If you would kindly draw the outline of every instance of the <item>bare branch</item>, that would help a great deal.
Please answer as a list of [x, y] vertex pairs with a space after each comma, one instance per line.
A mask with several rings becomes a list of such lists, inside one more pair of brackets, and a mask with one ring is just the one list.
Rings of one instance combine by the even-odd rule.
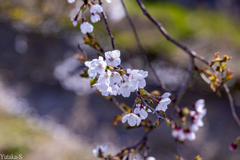
[[[110, 28], [108, 24], [107, 17], [104, 11], [103, 10], [102, 14], [106, 27], [107, 30], [109, 34], [111, 41], [113, 51], [114, 49], [115, 51], [114, 38], [111, 32]], [[102, 5], [102, 1], [100, 0], [99, 0], [99, 4]]]
[[190, 55], [198, 59], [204, 63], [208, 65], [210, 64], [205, 58], [199, 55], [194, 51], [190, 49], [186, 46], [182, 44], [176, 40], [169, 36], [169, 35], [165, 29], [162, 25], [161, 23], [156, 20], [149, 14], [141, 0], [136, 0], [141, 9], [146, 17], [153, 23], [157, 26], [159, 30], [167, 40], [168, 40], [183, 50]]
[[236, 111], [234, 105], [232, 96], [228, 87], [225, 83], [224, 85], [223, 85], [226, 92], [228, 96], [229, 100], [232, 113], [233, 116], [235, 120], [238, 124], [240, 127], [240, 121], [236, 113]]
[[158, 76], [155, 70], [148, 59], [147, 54], [147, 53], [143, 47], [141, 43], [138, 35], [137, 32], [136, 28], [129, 15], [125, 5], [124, 0], [121, 0], [123, 8], [125, 12], [126, 17], [131, 27], [134, 34], [135, 39], [138, 46], [143, 55], [148, 66], [152, 71], [157, 80], [161, 86], [165, 91], [169, 91], [165, 85], [162, 81]]

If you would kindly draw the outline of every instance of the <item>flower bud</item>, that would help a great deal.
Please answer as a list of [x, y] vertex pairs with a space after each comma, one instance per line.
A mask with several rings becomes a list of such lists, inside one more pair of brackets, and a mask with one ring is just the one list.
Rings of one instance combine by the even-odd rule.
[[202, 160], [202, 159], [199, 155], [197, 156], [196, 156], [194, 160]]
[[152, 105], [155, 103], [150, 99], [145, 100], [148, 101], [146, 102]]
[[159, 91], [155, 90], [150, 93], [154, 96], [160, 96], [161, 94]]
[[140, 104], [142, 102], [141, 98], [137, 97], [135, 100], [136, 105], [137, 104]]
[[165, 122], [167, 125], [168, 127], [171, 123], [169, 119], [168, 119], [166, 119]]
[[183, 107], [185, 108], [182, 108], [182, 112], [184, 116], [185, 114], [187, 116], [189, 113], [189, 109], [187, 107]]

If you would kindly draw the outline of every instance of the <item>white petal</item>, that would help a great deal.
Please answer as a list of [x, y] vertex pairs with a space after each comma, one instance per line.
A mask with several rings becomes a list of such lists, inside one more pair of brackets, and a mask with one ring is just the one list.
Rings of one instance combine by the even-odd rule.
[[136, 121], [134, 117], [132, 116], [128, 118], [128, 122], [130, 126], [135, 126], [136, 125]]
[[111, 0], [106, 0], [107, 3], [111, 3], [113, 1]]
[[196, 139], [196, 136], [194, 132], [191, 132], [187, 134], [187, 137], [189, 141], [192, 141]]
[[167, 92], [165, 93], [160, 97], [165, 98], [170, 98], [168, 97], [172, 94], [168, 92]]
[[178, 136], [178, 130], [174, 129], [171, 133], [174, 138], [177, 138]]
[[129, 114], [126, 114], [122, 119], [122, 123], [125, 123], [127, 120], [129, 116]]
[[191, 131], [195, 132], [199, 130], [199, 129], [198, 125], [194, 123], [195, 124], [192, 124], [190, 128], [191, 130]]
[[146, 112], [144, 109], [143, 109], [140, 110], [140, 114], [145, 120], [148, 116], [147, 110]]
[[100, 17], [98, 14], [92, 14], [91, 16], [91, 20], [94, 24], [95, 23], [99, 21], [100, 21], [101, 18]]
[[74, 3], [76, 1], [74, 0], [68, 0], [68, 3]]

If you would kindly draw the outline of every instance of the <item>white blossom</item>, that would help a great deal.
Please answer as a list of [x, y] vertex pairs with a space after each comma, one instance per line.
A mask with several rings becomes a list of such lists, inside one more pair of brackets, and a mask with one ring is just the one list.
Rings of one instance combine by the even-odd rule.
[[121, 84], [120, 85], [120, 93], [121, 93], [123, 97], [129, 97], [131, 92], [131, 83], [130, 82], [126, 82]]
[[110, 79], [110, 84], [112, 85], [121, 83], [122, 79], [119, 73], [117, 72], [112, 72]]
[[139, 114], [140, 115], [140, 119], [146, 119], [148, 116], [147, 110], [146, 112], [143, 108], [135, 108], [134, 111], [135, 114]]
[[112, 85], [109, 86], [112, 88], [112, 93], [111, 91], [110, 95], [114, 95], [115, 96], [120, 94], [120, 87], [116, 84]]
[[107, 84], [101, 84], [97, 83], [92, 86], [95, 87], [100, 91], [103, 96], [108, 96], [111, 92], [112, 94], [112, 90], [111, 86], [110, 86]]
[[180, 141], [184, 141], [186, 138], [186, 136], [183, 130], [181, 128], [178, 132], [178, 138]]
[[195, 132], [198, 131], [199, 127], [202, 127], [204, 124], [202, 120], [202, 119], [206, 114], [207, 110], [203, 107], [205, 107], [205, 101], [203, 99], [199, 99], [201, 100], [196, 101], [195, 106], [194, 104], [196, 111], [190, 111], [190, 115], [192, 118], [192, 123], [190, 129]]
[[168, 106], [171, 102], [171, 99], [167, 98], [163, 98], [159, 103], [157, 106], [155, 110], [158, 111], [162, 110], [163, 111], [165, 112], [167, 109], [167, 104]]
[[140, 124], [141, 120], [136, 114], [132, 113], [129, 113], [125, 115], [122, 119], [122, 123], [126, 123], [124, 122], [128, 121], [128, 124], [133, 127], [133, 126], [137, 125], [138, 127]]
[[77, 21], [76, 19], [71, 19], [74, 27], [76, 27], [78, 22]]
[[99, 15], [97, 14], [92, 13], [91, 17], [91, 21], [94, 23], [98, 22], [99, 20], [100, 22], [100, 18], [101, 19]]
[[93, 152], [92, 150], [94, 156], [97, 157], [98, 157], [99, 153], [100, 150], [103, 155], [106, 151], [108, 146], [107, 145], [103, 146], [99, 145], [94, 149], [93, 148]]
[[180, 129], [173, 129], [171, 133], [174, 138], [177, 138], [179, 134]]
[[113, 1], [111, 0], [106, 0], [107, 3], [111, 3]]
[[104, 62], [103, 57], [99, 56], [99, 59], [94, 59], [91, 61], [86, 61], [84, 64], [89, 68], [88, 71], [89, 77], [95, 78], [97, 74], [100, 74], [105, 73], [106, 65], [107, 67], [105, 60]]
[[154, 157], [147, 157], [146, 160], [156, 160], [156, 158]]
[[139, 70], [139, 74], [141, 75], [139, 78], [139, 86], [137, 87], [142, 88], [144, 88], [146, 86], [146, 82], [144, 78], [146, 78], [148, 76], [148, 72], [147, 71]]
[[161, 96], [163, 99], [168, 98], [170, 98], [168, 97], [172, 94], [168, 92], [165, 93]]
[[80, 26], [81, 31], [83, 34], [90, 33], [92, 32], [94, 27], [89, 23], [87, 22], [82, 22]]
[[94, 4], [94, 6], [93, 4], [90, 10], [91, 13], [95, 13], [94, 14], [103, 12], [103, 7], [102, 6], [98, 4]]
[[204, 112], [205, 108], [204, 110], [205, 104], [205, 100], [203, 99], [198, 99], [200, 100], [196, 101], [195, 106], [196, 111], [200, 113]]
[[121, 61], [120, 56], [120, 51], [118, 50], [115, 50], [111, 51], [105, 52], [106, 63], [109, 65], [113, 66], [114, 67], [118, 67], [116, 66], [120, 65]]
[[68, 0], [68, 3], [74, 3], [76, 1], [74, 0]]
[[191, 131], [186, 134], [186, 138], [190, 141], [192, 141], [196, 139], [196, 136], [194, 132]]
[[100, 74], [98, 81], [99, 84], [105, 84], [109, 85], [110, 83], [110, 79], [112, 72], [109, 70], [107, 70], [107, 71]]

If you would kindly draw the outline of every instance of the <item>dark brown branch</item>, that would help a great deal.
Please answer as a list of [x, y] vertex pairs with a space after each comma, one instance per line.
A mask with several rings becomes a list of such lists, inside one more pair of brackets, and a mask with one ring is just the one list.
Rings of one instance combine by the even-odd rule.
[[[107, 17], [104, 11], [103, 10], [102, 14], [106, 27], [107, 30], [109, 34], [111, 41], [113, 51], [114, 49], [115, 51], [114, 38], [111, 32], [110, 28], [108, 24]], [[99, 4], [102, 5], [102, 1], [100, 0], [99, 0]]]
[[232, 96], [228, 87], [225, 83], [224, 85], [223, 85], [226, 92], [228, 96], [229, 100], [232, 113], [233, 116], [235, 120], [238, 124], [240, 127], [240, 122], [239, 118], [236, 113], [236, 111], [234, 105]]
[[182, 44], [176, 40], [169, 36], [169, 35], [165, 29], [162, 25], [161, 23], [156, 20], [149, 14], [141, 0], [136, 0], [141, 9], [146, 17], [154, 24], [156, 25], [159, 30], [167, 40], [171, 42], [183, 50], [190, 55], [198, 59], [208, 65], [210, 64], [205, 58], [199, 55], [194, 51], [190, 49], [186, 46]]
[[121, 0], [123, 8], [125, 12], [126, 17], [131, 27], [134, 34], [135, 39], [138, 46], [143, 55], [148, 66], [152, 71], [157, 80], [161, 86], [165, 91], [169, 91], [165, 85], [162, 81], [158, 76], [155, 70], [149, 61], [147, 55], [147, 53], [143, 47], [141, 43], [138, 35], [137, 32], [136, 28], [129, 15], [124, 2], [125, 1]]

